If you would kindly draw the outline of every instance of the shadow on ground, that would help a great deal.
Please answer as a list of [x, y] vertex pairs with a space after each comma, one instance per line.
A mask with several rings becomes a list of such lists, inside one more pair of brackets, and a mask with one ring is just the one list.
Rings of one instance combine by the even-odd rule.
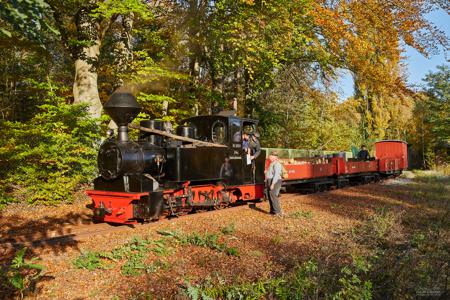
[[[289, 205], [303, 211], [325, 212], [337, 216], [355, 221], [359, 224], [365, 224], [371, 216], [384, 210], [393, 212], [397, 216], [401, 216], [401, 229], [406, 236], [406, 240], [401, 237], [397, 240], [395, 236], [383, 237], [389, 241], [372, 241], [372, 235], [368, 236], [368, 241], [359, 241], [360, 237], [354, 237], [352, 232], [339, 232], [322, 235], [317, 232], [308, 240], [301, 237], [302, 232], [298, 232], [298, 236], [291, 239], [287, 234], [288, 222], [283, 223], [283, 219], [273, 219], [277, 226], [268, 230], [266, 228], [256, 235], [242, 235], [237, 238], [249, 242], [256, 251], [241, 253], [241, 258], [235, 258], [238, 262], [223, 255], [212, 255], [205, 252], [202, 257], [192, 255], [192, 261], [203, 261], [210, 273], [194, 274], [189, 271], [165, 273], [140, 278], [139, 282], [130, 282], [130, 286], [136, 287], [131, 291], [125, 292], [124, 296], [144, 297], [151, 294], [161, 296], [172, 297], [181, 291], [184, 284], [181, 278], [194, 284], [229, 274], [228, 270], [233, 269], [233, 277], [222, 278], [223, 282], [255, 282], [251, 268], [262, 269], [269, 264], [272, 272], [267, 274], [273, 278], [281, 276], [300, 264], [311, 259], [320, 263], [326, 272], [329, 281], [337, 285], [343, 267], [351, 264], [353, 251], [355, 246], [361, 255], [366, 251], [374, 251], [370, 247], [375, 247], [384, 254], [378, 258], [372, 274], [367, 275], [374, 285], [373, 290], [374, 299], [386, 299], [403, 292], [409, 295], [417, 296], [417, 287], [424, 283], [419, 275], [411, 275], [420, 272], [424, 262], [435, 263], [434, 269], [425, 273], [436, 277], [445, 271], [445, 264], [440, 256], [427, 252], [427, 245], [437, 246], [432, 240], [423, 240], [424, 246], [417, 245], [409, 239], [415, 235], [427, 232], [428, 227], [440, 224], [443, 230], [448, 229], [448, 216], [450, 201], [449, 180], [420, 179], [404, 184], [398, 184], [394, 181], [387, 181], [382, 183], [348, 188], [323, 193], [311, 194], [301, 201], [301, 205], [293, 205], [289, 199]], [[186, 270], [194, 270], [198, 267], [190, 260], [188, 263], [180, 262]], [[251, 207], [263, 219], [269, 212], [259, 207]], [[173, 284], [169, 290], [160, 290], [156, 287], [171, 280]], [[255, 255], [256, 252], [262, 257], [249, 260], [243, 256]], [[178, 278], [182, 282], [173, 283], [174, 278]], [[302, 220], [306, 222], [314, 222], [314, 214], [311, 221]], [[368, 232], [375, 237], [375, 232]]]
[[[57, 255], [65, 252], [69, 249], [78, 249], [78, 241], [74, 239], [72, 232], [73, 227], [85, 224], [91, 224], [91, 216], [86, 213], [75, 213], [71, 212], [59, 217], [47, 217], [33, 220], [25, 219], [16, 215], [8, 216], [3, 216], [0, 211], [1, 224], [0, 241], [0, 299], [12, 299], [15, 297], [20, 298], [20, 292], [12, 287], [11, 280], [17, 270], [10, 266], [19, 249], [27, 248], [24, 260], [28, 261], [32, 258], [39, 257], [39, 251], [45, 248]], [[28, 282], [32, 275], [33, 270], [29, 268], [23, 267], [20, 270], [20, 278], [29, 278], [25, 280], [26, 289], [23, 294], [39, 295], [40, 291], [38, 286], [44, 286], [40, 283], [55, 279], [51, 276], [46, 274]], [[64, 238], [55, 238], [60, 236], [64, 234]], [[37, 260], [34, 264], [40, 264]]]
[[[315, 217], [323, 214], [328, 218], [349, 219], [351, 224], [361, 224], [378, 211], [384, 209], [395, 212], [404, 212], [403, 225], [404, 231], [413, 232], [420, 227], [423, 218], [425, 226], [442, 217], [449, 207], [448, 181], [418, 180], [404, 184], [398, 184], [393, 181], [308, 195], [304, 198], [293, 196], [291, 200], [285, 201], [285, 207], [289, 205], [291, 214], [297, 210], [314, 212], [307, 218], [302, 216], [297, 220], [309, 226], [312, 231], [304, 235], [306, 228], [300, 227], [293, 233], [289, 228], [289, 213], [287, 218], [269, 218], [267, 210], [257, 206], [251, 208], [255, 213], [250, 216], [256, 220], [252, 225], [260, 229], [253, 234], [246, 232], [237, 232], [234, 241], [240, 253], [239, 257], [228, 256], [213, 250], [196, 247], [184, 247], [166, 258], [170, 264], [170, 270], [161, 270], [136, 277], [121, 277], [128, 288], [119, 285], [111, 290], [111, 295], [115, 294], [127, 298], [145, 299], [148, 295], [172, 298], [186, 287], [186, 282], [197, 283], [210, 282], [215, 283], [223, 281], [227, 284], [237, 282], [253, 282], [266, 278], [277, 278], [292, 270], [296, 266], [311, 259], [319, 262], [327, 271], [326, 276], [331, 276], [330, 282], [336, 283], [340, 277], [342, 267], [351, 263], [352, 246], [361, 246], [358, 250], [365, 251], [369, 245], [357, 245], [348, 228], [341, 229], [330, 226], [329, 232], [317, 230], [318, 222]], [[44, 246], [55, 253], [61, 253], [70, 248], [78, 249], [78, 242], [70, 237], [72, 225], [90, 224], [90, 215], [70, 213], [64, 216], [29, 222], [22, 220], [7, 219], [5, 229], [2, 228], [0, 246], [5, 241], [19, 246], [38, 238], [46, 240]], [[378, 267], [380, 272], [397, 272], [406, 278], [414, 265], [404, 262], [405, 270], [395, 265], [403, 255], [418, 252], [409, 243], [383, 245], [383, 249], [390, 253]], [[54, 234], [68, 234], [68, 239], [62, 244], [53, 243], [51, 239]], [[379, 299], [383, 299], [384, 288], [378, 281], [373, 282]], [[34, 251], [32, 248], [28, 254], [33, 255]], [[274, 226], [266, 226], [270, 221]], [[295, 204], [296, 199], [301, 204]]]
[[[0, 238], [0, 253], [1, 255], [0, 262], [11, 254], [15, 249], [19, 249], [23, 247], [29, 247], [29, 254], [35, 254], [34, 250], [44, 247], [51, 250], [56, 254], [63, 252], [69, 247], [71, 248], [76, 247], [77, 242], [75, 240], [71, 241], [73, 227], [85, 224], [92, 224], [91, 217], [88, 213], [76, 213], [70, 212], [65, 215], [56, 217], [46, 217], [41, 219], [31, 220], [25, 219], [15, 216], [2, 216], [0, 212], [2, 230]], [[54, 239], [64, 234], [64, 239]]]

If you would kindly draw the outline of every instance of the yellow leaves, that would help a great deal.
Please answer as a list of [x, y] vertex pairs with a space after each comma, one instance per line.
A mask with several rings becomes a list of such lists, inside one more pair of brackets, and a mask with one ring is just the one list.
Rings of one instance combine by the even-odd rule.
[[255, 5], [254, 0], [240, 0], [241, 2], [242, 3], [250, 5], [254, 5], [254, 3]]
[[321, 28], [321, 34], [327, 43], [328, 48], [336, 55], [338, 55], [340, 59], [347, 68], [357, 75], [357, 85], [363, 85], [372, 92], [378, 93], [383, 92], [384, 88], [395, 87], [393, 83], [399, 76], [399, 68], [401, 49], [399, 49], [399, 35], [398, 30], [393, 24], [394, 12], [389, 10], [378, 0], [369, 0], [365, 1], [351, 1], [347, 2], [341, 1], [335, 8], [318, 4], [317, 3], [312, 13], [316, 23]]

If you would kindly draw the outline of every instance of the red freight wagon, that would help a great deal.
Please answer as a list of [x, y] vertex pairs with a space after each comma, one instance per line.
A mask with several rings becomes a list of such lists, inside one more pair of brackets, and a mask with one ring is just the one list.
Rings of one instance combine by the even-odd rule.
[[335, 172], [334, 164], [330, 163], [312, 164], [313, 163], [297, 164], [292, 164], [286, 163], [284, 165], [286, 170], [288, 174], [288, 178], [285, 180], [296, 180], [317, 178], [321, 178], [326, 177], [333, 176]]
[[386, 174], [393, 174], [404, 170], [408, 168], [408, 164], [407, 143], [402, 141], [391, 140], [387, 140], [375, 143], [376, 158], [379, 162], [379, 172]]
[[[365, 183], [379, 180], [382, 176], [398, 175], [407, 168], [408, 164], [407, 157], [407, 144], [402, 141], [380, 141], [375, 144], [375, 148], [376, 156], [366, 161], [351, 158], [347, 159], [337, 154], [327, 158], [292, 158], [290, 159], [280, 158], [289, 176], [283, 180], [285, 186], [293, 185], [300, 186], [305, 183], [307, 188], [312, 188], [320, 190], [335, 185], [339, 187], [351, 183]], [[270, 162], [266, 161], [266, 169]], [[283, 151], [287, 153], [290, 151]]]
[[376, 172], [378, 169], [378, 162], [377, 160], [374, 160], [370, 161], [350, 161], [346, 162], [346, 167], [344, 175], [345, 174], [350, 174], [363, 173]]

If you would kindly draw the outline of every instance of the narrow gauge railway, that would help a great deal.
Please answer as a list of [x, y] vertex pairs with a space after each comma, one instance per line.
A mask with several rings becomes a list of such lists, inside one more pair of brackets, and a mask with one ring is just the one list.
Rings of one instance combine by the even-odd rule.
[[[105, 235], [115, 233], [121, 233], [134, 230], [136, 228], [152, 228], [156, 223], [138, 223], [126, 226], [111, 226], [106, 223], [91, 222], [91, 223], [73, 223], [60, 224], [57, 228], [47, 229], [43, 228], [42, 225], [37, 225], [35, 231], [33, 226], [27, 227], [27, 233], [20, 232], [0, 239], [0, 264], [3, 259], [7, 259], [14, 255], [15, 251], [24, 247], [31, 249], [40, 249], [53, 248], [72, 244], [76, 244], [97, 235]], [[231, 212], [234, 208], [238, 208], [247, 203], [242, 202], [228, 208]], [[159, 223], [169, 221], [168, 215], [162, 215]], [[184, 218], [194, 217], [194, 215], [186, 215]], [[208, 214], [213, 214], [216, 212], [212, 211]]]
[[[92, 206], [95, 220], [101, 222], [128, 224], [156, 220], [163, 216], [175, 216], [198, 210], [217, 209], [227, 207], [234, 203], [258, 201], [264, 198], [264, 172], [268, 165], [265, 149], [250, 165], [242, 148], [242, 133], [256, 133], [258, 121], [223, 113], [217, 115], [199, 116], [186, 119], [176, 130], [176, 134], [168, 132], [166, 124], [157, 120], [145, 120], [140, 122], [140, 126], [129, 125], [142, 109], [131, 94], [115, 92], [104, 106], [105, 110], [118, 125], [117, 138], [111, 135], [100, 147], [98, 161], [100, 176], [94, 180], [94, 189], [86, 192], [92, 199]], [[397, 176], [408, 167], [407, 146], [404, 141], [380, 141], [375, 144], [376, 156], [366, 161], [348, 158], [338, 153], [327, 157], [313, 158], [294, 158], [282, 160], [288, 175], [283, 184], [287, 189], [294, 188], [309, 191], [322, 191], [332, 188], [339, 188], [347, 185], [372, 182], [391, 176]], [[129, 126], [139, 130], [139, 138], [134, 141], [130, 140], [128, 133]]]
[[[0, 239], [0, 261], [12, 257], [16, 250], [25, 247], [32, 249], [40, 249], [53, 248], [78, 243], [97, 235], [102, 235], [114, 233], [121, 233], [139, 228], [150, 228], [162, 222], [170, 221], [170, 215], [166, 213], [161, 215], [158, 222], [144, 223], [137, 223], [126, 226], [111, 226], [103, 222], [98, 224], [96, 219], [89, 223], [71, 223], [61, 224], [56, 228], [46, 230], [41, 225], [28, 227], [26, 233], [19, 232], [9, 237]], [[232, 211], [255, 201], [240, 201], [235, 203], [231, 203], [227, 208], [227, 212], [234, 213]], [[201, 211], [207, 211], [208, 215], [222, 212], [213, 208], [206, 208]], [[322, 191], [318, 189], [314, 190], [306, 188], [300, 190], [308, 194]], [[194, 217], [197, 213], [189, 215], [184, 215], [183, 219], [189, 220], [190, 217]], [[285, 196], [292, 197], [297, 197], [297, 195], [289, 192]], [[356, 185], [364, 182], [355, 182]], [[329, 186], [331, 189], [336, 187]]]

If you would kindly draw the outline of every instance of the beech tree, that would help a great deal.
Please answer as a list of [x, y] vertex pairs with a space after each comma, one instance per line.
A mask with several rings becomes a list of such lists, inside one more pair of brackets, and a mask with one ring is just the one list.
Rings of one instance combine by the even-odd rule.
[[[98, 62], [101, 51], [117, 51], [124, 55], [120, 55], [116, 63], [122, 66], [126, 64], [131, 52], [131, 36], [134, 18], [151, 18], [150, 7], [138, 0], [131, 0], [121, 1], [117, 0], [105, 1], [84, 0], [80, 1], [55, 1], [49, 0], [48, 2], [52, 9], [55, 23], [61, 35], [61, 41], [73, 60], [74, 64], [74, 78], [73, 91], [74, 103], [88, 103], [90, 114], [94, 117], [100, 117], [102, 106], [99, 95], [98, 82]], [[108, 35], [119, 35], [121, 41], [112, 46], [117, 49], [105, 48], [104, 42]]]
[[448, 4], [441, 1], [426, 1], [422, 0], [404, 1], [369, 0], [365, 1], [317, 1], [314, 16], [324, 40], [326, 47], [334, 57], [339, 66], [352, 72], [355, 85], [355, 97], [360, 100], [360, 108], [364, 139], [380, 139], [388, 137], [394, 131], [388, 128], [396, 126], [399, 117], [407, 116], [407, 114], [397, 114], [399, 106], [408, 106], [408, 92], [402, 71], [402, 42], [416, 49], [425, 55], [432, 53], [440, 48], [447, 49], [448, 43], [445, 34], [434, 27], [425, 17], [428, 12], [439, 7], [448, 8]]

